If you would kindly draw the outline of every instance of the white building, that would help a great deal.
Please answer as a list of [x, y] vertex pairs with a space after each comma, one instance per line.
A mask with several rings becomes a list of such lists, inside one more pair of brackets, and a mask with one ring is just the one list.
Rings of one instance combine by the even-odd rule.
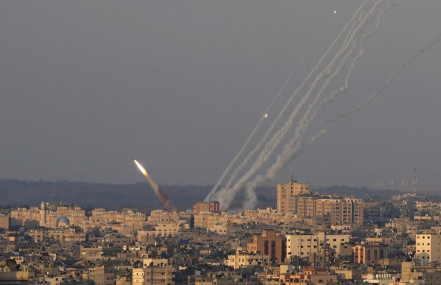
[[441, 261], [441, 235], [437, 234], [416, 234], [416, 256], [423, 264], [427, 264], [436, 261]]
[[350, 240], [350, 235], [345, 234], [333, 235], [328, 235], [323, 232], [315, 234], [310, 235], [300, 234], [290, 235], [286, 235], [286, 250], [287, 258], [290, 259], [294, 257], [303, 258], [308, 258], [314, 255], [314, 254], [318, 254], [320, 250], [325, 248], [330, 249], [334, 251], [336, 255], [344, 255], [351, 254], [351, 250], [344, 250], [348, 248], [348, 244]]
[[236, 269], [243, 267], [254, 266], [262, 266], [266, 264], [269, 264], [270, 260], [270, 259], [269, 255], [265, 255], [248, 253], [245, 249], [239, 247], [234, 255], [229, 255], [227, 260], [225, 261], [226, 265], [232, 267]]

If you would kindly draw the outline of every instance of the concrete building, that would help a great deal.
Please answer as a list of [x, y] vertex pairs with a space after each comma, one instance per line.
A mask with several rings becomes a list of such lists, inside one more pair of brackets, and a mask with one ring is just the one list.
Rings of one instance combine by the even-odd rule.
[[387, 247], [382, 245], [376, 244], [368, 244], [364, 245], [358, 245], [352, 248], [353, 256], [353, 262], [355, 263], [371, 265], [379, 265], [381, 259], [387, 258]]
[[157, 236], [170, 237], [178, 235], [184, 228], [184, 221], [179, 221], [181, 222], [162, 223], [156, 224], [158, 225], [151, 226], [151, 228], [147, 230], [138, 231], [137, 233], [138, 237], [138, 240], [143, 240], [145, 237], [150, 236]]
[[174, 276], [174, 270], [172, 266], [167, 259], [155, 259], [151, 258], [143, 260], [143, 268], [132, 268], [132, 285], [142, 285], [153, 284], [164, 285], [175, 284], [173, 280]]
[[319, 284], [337, 284], [338, 278], [336, 274], [332, 274], [325, 268], [305, 267], [303, 272], [295, 274], [281, 274], [279, 278], [279, 283], [277, 284], [284, 285], [296, 285]]
[[1, 215], [0, 213], [0, 229], [4, 229], [8, 230], [9, 228], [9, 222], [10, 218], [9, 215]]
[[25, 223], [29, 221], [33, 221], [40, 222], [40, 210], [36, 207], [32, 207], [28, 209], [26, 208], [18, 208], [14, 210], [12, 210], [10, 215], [11, 219], [11, 225], [19, 225], [21, 226], [25, 224]]
[[291, 259], [295, 257], [300, 258], [309, 258], [313, 259], [314, 255], [318, 255], [321, 250], [325, 248], [328, 248], [334, 251], [336, 255], [346, 255], [346, 249], [350, 240], [350, 235], [346, 235], [342, 234], [338, 235], [328, 235], [323, 232], [315, 234], [309, 235], [300, 234], [290, 235], [286, 235], [286, 255], [287, 259]]
[[278, 213], [292, 213], [303, 219], [312, 218], [324, 218], [325, 216], [329, 216], [329, 222], [333, 225], [358, 224], [363, 224], [363, 201], [358, 199], [328, 195], [312, 195], [308, 184], [301, 184], [296, 181], [291, 181], [287, 184], [277, 184], [277, 209]]
[[77, 230], [73, 228], [59, 229], [50, 229], [40, 228], [40, 229], [28, 231], [28, 235], [36, 242], [41, 242], [50, 239], [61, 242], [81, 242], [86, 241], [86, 233], [82, 231]]
[[277, 184], [277, 211], [280, 213], [297, 213], [297, 199], [299, 195], [310, 195], [311, 193], [309, 189], [309, 184], [302, 184], [292, 180], [286, 184]]
[[331, 202], [330, 211], [330, 219], [331, 224], [335, 225], [354, 224], [363, 224], [363, 202], [361, 199], [345, 198], [343, 199], [336, 199]]
[[441, 261], [441, 235], [437, 234], [416, 234], [416, 258], [420, 259], [424, 264], [426, 264], [437, 261]]
[[239, 247], [234, 255], [229, 255], [227, 260], [225, 261], [226, 265], [234, 268], [235, 269], [245, 267], [260, 266], [264, 266], [270, 263], [270, 260], [269, 255], [256, 254], [252, 253], [248, 253], [245, 249]]
[[93, 281], [93, 284], [98, 285], [113, 285], [115, 282], [114, 274], [108, 271], [110, 270], [104, 266], [100, 266], [98, 267], [94, 267], [88, 268], [84, 273], [83, 271], [83, 276], [82, 276], [84, 280], [89, 280]]
[[216, 213], [220, 212], [220, 203], [217, 201], [213, 201], [209, 202], [200, 202], [196, 203], [193, 207], [193, 213], [196, 215], [200, 213], [207, 213], [205, 212], [212, 213]]
[[270, 256], [270, 260], [280, 262], [284, 261], [285, 257], [285, 250], [286, 246], [284, 237], [280, 233], [273, 230], [264, 230], [261, 237], [254, 237], [252, 243], [248, 243], [247, 248], [248, 252], [251, 253], [261, 254]]
[[12, 285], [10, 284], [19, 285], [24, 285], [29, 284], [29, 272], [25, 271], [11, 271], [9, 272], [0, 272], [0, 284], [5, 284]]

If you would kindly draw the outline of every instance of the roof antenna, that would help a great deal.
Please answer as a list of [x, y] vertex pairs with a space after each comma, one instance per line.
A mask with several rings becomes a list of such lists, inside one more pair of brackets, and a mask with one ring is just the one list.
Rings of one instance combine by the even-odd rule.
[[292, 184], [294, 181], [294, 175], [293, 170], [291, 170], [291, 174], [290, 181]]

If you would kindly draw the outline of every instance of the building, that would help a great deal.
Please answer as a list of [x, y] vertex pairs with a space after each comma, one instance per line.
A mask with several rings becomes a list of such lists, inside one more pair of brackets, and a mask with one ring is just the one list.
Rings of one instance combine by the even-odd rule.
[[184, 228], [184, 224], [183, 221], [179, 221], [181, 222], [160, 223], [156, 225], [151, 226], [150, 229], [139, 231], [137, 232], [138, 240], [143, 240], [145, 237], [150, 236], [157, 236], [170, 237], [178, 235], [182, 230]]
[[242, 248], [238, 248], [235, 254], [233, 255], [229, 255], [227, 260], [225, 261], [226, 265], [232, 267], [236, 269], [244, 267], [259, 266], [264, 266], [270, 263], [270, 259], [268, 255], [249, 253], [245, 250]]
[[201, 213], [216, 213], [220, 212], [220, 203], [217, 201], [213, 201], [209, 202], [200, 202], [196, 203], [193, 207], [193, 212], [196, 216], [197, 215]]
[[73, 228], [57, 229], [53, 229], [39, 228], [41, 229], [31, 230], [27, 234], [36, 242], [42, 242], [46, 240], [51, 239], [61, 242], [81, 242], [86, 241], [86, 233], [78, 229]]
[[248, 252], [251, 253], [266, 255], [270, 256], [270, 260], [280, 262], [284, 261], [285, 257], [285, 250], [286, 246], [284, 237], [280, 233], [273, 230], [264, 230], [261, 237], [254, 237], [254, 238], [252, 243], [248, 243], [247, 248]]
[[11, 271], [7, 272], [0, 272], [0, 284], [8, 284], [24, 285], [29, 284], [29, 272], [27, 271]]
[[332, 225], [358, 224], [363, 224], [363, 202], [361, 199], [347, 198], [342, 199], [336, 199], [331, 201], [330, 212], [330, 221]]
[[355, 263], [371, 265], [379, 265], [381, 259], [387, 258], [387, 246], [376, 244], [367, 244], [365, 245], [360, 245], [354, 246], [352, 250], [353, 254], [353, 262]]
[[437, 261], [441, 261], [441, 235], [437, 234], [416, 234], [416, 253], [415, 257], [419, 259], [425, 264]]
[[325, 268], [305, 267], [301, 273], [293, 274], [281, 274], [279, 278], [279, 283], [277, 284], [284, 285], [296, 285], [319, 284], [337, 284], [338, 278], [336, 274], [332, 274]]
[[104, 267], [106, 266], [101, 266], [97, 267], [92, 267], [88, 268], [84, 273], [83, 271], [83, 279], [93, 281], [93, 284], [100, 285], [110, 285], [114, 284], [114, 274], [110, 272], [109, 268]]
[[153, 284], [164, 285], [175, 284], [173, 280], [174, 276], [174, 270], [170, 262], [166, 259], [155, 259], [151, 258], [143, 260], [143, 268], [132, 268], [132, 285], [142, 285]]
[[363, 224], [363, 201], [359, 199], [329, 195], [312, 195], [308, 184], [301, 184], [296, 181], [291, 181], [287, 184], [277, 184], [277, 209], [278, 213], [291, 213], [302, 219], [315, 218], [323, 218], [328, 217], [329, 223], [332, 225]]
[[4, 215], [0, 214], [0, 229], [4, 229], [8, 230], [9, 228], [9, 219], [10, 219], [9, 215]]
[[14, 210], [12, 210], [10, 215], [11, 221], [11, 225], [18, 225], [20, 226], [25, 225], [26, 222], [30, 222], [34, 221], [39, 223], [40, 221], [40, 210], [36, 207], [32, 207], [30, 208], [18, 208]]
[[310, 195], [311, 193], [309, 189], [309, 184], [302, 184], [295, 181], [291, 178], [290, 182], [286, 184], [277, 184], [277, 209], [279, 213], [297, 213], [297, 202], [298, 196], [303, 195]]
[[302, 234], [286, 235], [286, 255], [287, 259], [298, 258], [309, 258], [313, 261], [316, 256], [318, 260], [318, 254], [323, 251], [324, 248], [330, 249], [335, 252], [336, 255], [342, 256], [347, 254], [347, 248], [349, 248], [348, 244], [350, 240], [350, 235], [341, 234], [333, 235], [328, 235], [324, 232], [320, 232], [320, 233], [308, 235]]

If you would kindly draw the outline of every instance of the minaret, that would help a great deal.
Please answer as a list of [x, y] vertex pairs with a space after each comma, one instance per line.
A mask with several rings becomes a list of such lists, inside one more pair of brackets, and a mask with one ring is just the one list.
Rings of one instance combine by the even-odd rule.
[[41, 201], [40, 214], [40, 225], [41, 227], [45, 227], [46, 225], [47, 216], [46, 209], [46, 205], [44, 201], [42, 203]]

